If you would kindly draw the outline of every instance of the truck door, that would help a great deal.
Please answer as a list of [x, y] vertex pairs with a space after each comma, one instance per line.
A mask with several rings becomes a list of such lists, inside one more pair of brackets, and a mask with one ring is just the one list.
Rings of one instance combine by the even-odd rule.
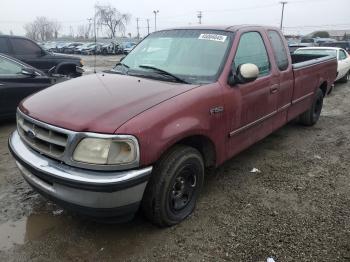
[[270, 42], [272, 50], [274, 57], [274, 65], [273, 65], [278, 73], [278, 89], [276, 90], [277, 100], [277, 112], [275, 124], [274, 128], [276, 129], [284, 125], [287, 121], [287, 117], [288, 109], [291, 105], [291, 102], [293, 94], [294, 79], [292, 67], [291, 59], [287, 52], [288, 52], [288, 48], [286, 44], [283, 40], [279, 32], [275, 30], [268, 30], [267, 32]]
[[225, 107], [229, 119], [228, 123], [229, 131], [228, 155], [231, 156], [246, 148], [255, 142], [261, 139], [272, 132], [274, 119], [276, 112], [276, 92], [278, 91], [279, 83], [278, 74], [272, 70], [268, 51], [265, 44], [268, 40], [264, 32], [257, 30], [237, 33], [236, 38], [239, 38], [236, 50], [232, 64], [232, 68], [235, 72], [239, 65], [247, 63], [252, 63], [258, 66], [259, 70], [259, 76], [255, 81], [243, 84], [236, 84], [232, 86], [227, 85], [227, 91], [225, 97]]

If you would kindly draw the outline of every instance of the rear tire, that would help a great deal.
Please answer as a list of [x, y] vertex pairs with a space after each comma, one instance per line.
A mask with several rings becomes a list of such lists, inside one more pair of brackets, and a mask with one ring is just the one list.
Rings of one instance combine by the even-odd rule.
[[343, 83], [347, 83], [350, 79], [350, 71], [349, 71], [344, 75], [345, 76], [340, 79], [339, 78], [339, 82]]
[[315, 97], [313, 102], [312, 105], [309, 110], [300, 115], [299, 122], [304, 125], [308, 126], [312, 126], [316, 124], [319, 119], [322, 110], [323, 104], [323, 97], [324, 99], [323, 93], [321, 89], [317, 89]]
[[161, 227], [171, 226], [179, 223], [189, 216], [194, 210], [198, 196], [204, 180], [204, 165], [202, 156], [196, 149], [186, 146], [178, 145], [164, 155], [156, 166], [145, 191], [142, 203], [142, 209], [145, 216], [153, 223]]

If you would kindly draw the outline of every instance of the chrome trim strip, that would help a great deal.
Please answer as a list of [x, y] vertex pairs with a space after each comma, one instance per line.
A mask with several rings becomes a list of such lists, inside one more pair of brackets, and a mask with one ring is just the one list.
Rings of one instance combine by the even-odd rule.
[[311, 92], [299, 98], [292, 101], [292, 105], [296, 104], [296, 103], [300, 102], [305, 99], [314, 94], [314, 92]]
[[35, 169], [48, 175], [59, 179], [68, 180], [74, 182], [95, 185], [102, 185], [119, 183], [147, 175], [152, 173], [152, 166], [141, 169], [125, 171], [107, 172], [87, 170], [71, 167], [46, 157], [32, 150], [25, 145], [19, 136], [18, 131], [14, 131], [9, 138], [9, 144], [13, 152], [24, 162]]
[[[68, 135], [67, 146], [62, 157], [58, 157], [48, 156], [63, 162], [70, 166], [89, 169], [96, 170], [108, 170], [112, 171], [129, 169], [138, 167], [140, 160], [140, 153], [139, 144], [137, 138], [133, 136], [129, 135], [106, 134], [102, 134], [89, 132], [78, 132], [65, 129], [45, 123], [30, 117], [17, 109], [17, 114], [24, 118], [28, 121], [46, 129], [65, 134]], [[91, 164], [79, 162], [73, 160], [73, 154], [75, 149], [78, 144], [83, 138], [101, 138], [112, 139], [116, 141], [121, 140], [123, 141], [128, 140], [132, 142], [135, 145], [136, 157], [135, 161], [131, 163], [115, 165], [103, 165]]]
[[290, 107], [291, 105], [291, 103], [288, 103], [277, 110], [257, 120], [246, 125], [231, 132], [230, 132], [229, 136], [231, 137], [245, 130], [246, 129], [248, 129], [253, 126], [260, 123], [261, 122], [271, 117], [272, 117], [278, 113], [283, 111]]
[[276, 111], [280, 112], [283, 111], [287, 109], [291, 106], [291, 103], [289, 103], [281, 107]]
[[230, 137], [238, 133], [242, 132], [242, 131], [251, 127], [273, 116], [279, 112], [276, 110], [269, 114], [257, 120], [246, 125], [235, 130], [231, 132], [230, 133], [229, 135]]

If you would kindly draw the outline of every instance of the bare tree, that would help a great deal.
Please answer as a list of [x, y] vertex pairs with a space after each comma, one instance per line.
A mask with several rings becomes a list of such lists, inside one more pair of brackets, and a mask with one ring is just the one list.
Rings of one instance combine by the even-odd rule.
[[52, 22], [52, 27], [54, 34], [54, 38], [57, 39], [58, 37], [59, 32], [62, 28], [61, 22], [60, 24], [58, 21], [52, 21], [51, 24]]
[[79, 25], [77, 29], [77, 35], [79, 38], [83, 38], [88, 39], [90, 35], [91, 28], [91, 24], [87, 24], [89, 25]]
[[59, 30], [61, 29], [61, 24], [56, 21], [52, 21], [45, 17], [37, 17], [34, 22], [26, 24], [24, 28], [26, 32], [26, 36], [34, 40], [38, 40], [45, 41], [58, 37]]
[[115, 38], [116, 36], [117, 31], [124, 33], [126, 28], [126, 26], [129, 22], [131, 17], [129, 14], [123, 13], [119, 11], [114, 7], [109, 4], [107, 5], [97, 5], [95, 6], [96, 10], [96, 17], [98, 24], [107, 27], [108, 31], [109, 31], [109, 35], [111, 38]]

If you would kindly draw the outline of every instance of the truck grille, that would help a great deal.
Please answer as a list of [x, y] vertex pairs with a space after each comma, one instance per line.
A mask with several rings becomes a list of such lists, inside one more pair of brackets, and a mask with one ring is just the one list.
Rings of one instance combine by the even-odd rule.
[[53, 130], [44, 125], [32, 122], [28, 119], [23, 117], [21, 114], [17, 114], [17, 127], [19, 134], [26, 144], [38, 152], [43, 154], [54, 158], [59, 159], [63, 156], [68, 143], [68, 134], [61, 133]]

